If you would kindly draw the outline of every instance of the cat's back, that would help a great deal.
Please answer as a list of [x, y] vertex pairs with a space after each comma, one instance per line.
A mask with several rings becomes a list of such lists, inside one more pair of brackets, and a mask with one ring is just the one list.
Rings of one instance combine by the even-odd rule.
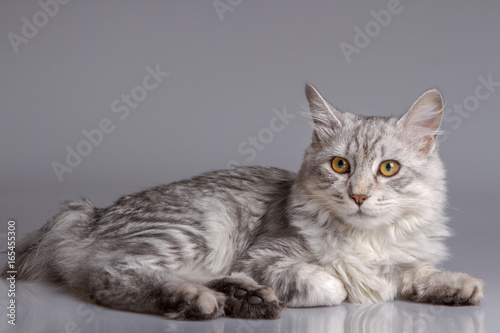
[[209, 172], [203, 174], [195, 177], [155, 188], [168, 194], [174, 191], [187, 191], [188, 193], [196, 195], [196, 190], [200, 190], [204, 193], [211, 193], [224, 195], [229, 193], [233, 194], [237, 194], [245, 192], [261, 193], [265, 195], [271, 194], [282, 187], [288, 187], [294, 180], [297, 174], [287, 170], [273, 167], [261, 166], [247, 166]]
[[[106, 235], [111, 225], [144, 222], [157, 222], [205, 227], [222, 223], [236, 226], [241, 229], [249, 228], [254, 229], [272, 204], [278, 201], [286, 200], [296, 176], [294, 172], [272, 167], [256, 166], [251, 166], [208, 172], [192, 178], [156, 187], [140, 192], [122, 197], [113, 205], [102, 210], [102, 214], [97, 222], [101, 229], [100, 235]], [[120, 232], [119, 228], [113, 227], [114, 233]]]
[[139, 204], [149, 203], [157, 208], [164, 208], [176, 206], [193, 206], [189, 203], [195, 200], [201, 200], [212, 199], [216, 200], [241, 199], [249, 201], [253, 199], [261, 201], [273, 200], [276, 195], [281, 195], [288, 191], [296, 176], [294, 172], [279, 168], [262, 166], [247, 166], [209, 172], [187, 179], [156, 187], [133, 194], [121, 197], [113, 206], [128, 206], [137, 209]]

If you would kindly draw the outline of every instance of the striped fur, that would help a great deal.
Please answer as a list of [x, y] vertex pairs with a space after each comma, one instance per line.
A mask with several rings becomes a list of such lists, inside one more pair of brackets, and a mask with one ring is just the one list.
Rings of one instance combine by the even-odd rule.
[[[193, 178], [122, 197], [108, 208], [97, 208], [87, 201], [66, 203], [64, 209], [43, 227], [27, 236], [18, 246], [18, 278], [34, 281], [41, 280], [64, 284], [96, 303], [122, 310], [162, 314], [171, 319], [211, 319], [223, 315], [245, 318], [278, 318], [282, 307], [331, 306], [342, 302], [369, 303], [401, 298], [444, 304], [477, 304], [482, 298], [483, 282], [467, 274], [440, 271], [435, 267], [447, 256], [443, 240], [450, 234], [445, 224], [445, 172], [437, 151], [436, 137], [442, 114], [442, 101], [438, 91], [432, 90], [421, 96], [402, 118], [363, 117], [337, 111], [311, 85], [306, 88], [314, 126], [313, 139], [298, 173], [270, 167], [244, 167], [207, 173]], [[384, 160], [396, 160], [402, 167], [393, 177], [382, 176], [377, 168]], [[350, 171], [343, 174], [334, 172], [330, 163], [336, 155], [350, 162]], [[352, 195], [364, 195], [367, 199], [361, 204], [356, 204]]]

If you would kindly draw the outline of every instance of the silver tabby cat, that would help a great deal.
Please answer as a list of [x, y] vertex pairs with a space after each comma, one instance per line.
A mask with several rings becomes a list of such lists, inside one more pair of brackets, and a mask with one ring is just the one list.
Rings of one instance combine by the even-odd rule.
[[63, 210], [44, 226], [28, 235], [18, 246], [18, 279], [51, 281], [65, 285], [96, 303], [118, 309], [159, 314], [172, 319], [212, 319], [222, 315], [244, 318], [278, 318], [283, 307], [333, 306], [342, 302], [367, 303], [403, 299], [449, 305], [476, 305], [483, 298], [483, 282], [478, 278], [462, 273], [442, 271], [435, 267], [447, 256], [444, 240], [449, 234], [445, 221], [445, 171], [438, 155], [436, 138], [442, 116], [442, 98], [437, 90], [426, 91], [401, 118], [364, 117], [338, 111], [322, 97], [314, 87], [307, 85], [306, 92], [314, 125], [312, 143], [307, 149], [299, 174], [272, 167], [245, 167], [207, 173], [193, 178], [122, 197], [109, 208], [96, 208], [89, 201], [68, 202]]

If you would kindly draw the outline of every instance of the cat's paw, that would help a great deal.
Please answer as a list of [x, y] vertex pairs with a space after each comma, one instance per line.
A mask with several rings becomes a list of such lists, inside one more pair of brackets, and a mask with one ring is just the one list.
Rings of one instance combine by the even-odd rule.
[[296, 272], [296, 281], [301, 281], [301, 283], [296, 283], [293, 288], [289, 287], [287, 289], [287, 295], [282, 295], [283, 299], [286, 299], [287, 306], [292, 307], [305, 307], [328, 306], [336, 306], [343, 302], [347, 296], [347, 292], [341, 280], [334, 276], [322, 270], [318, 269], [312, 265], [303, 265], [302, 269]]
[[274, 319], [279, 318], [283, 306], [271, 288], [257, 284], [249, 279], [245, 279], [233, 277], [226, 277], [224, 278], [215, 280], [210, 282], [207, 286], [215, 290], [223, 293], [227, 296], [224, 309], [226, 316], [230, 317], [254, 319]]
[[222, 294], [201, 285], [187, 283], [179, 287], [178, 294], [173, 298], [178, 298], [178, 301], [172, 312], [165, 313], [164, 316], [169, 319], [186, 320], [207, 320], [217, 318], [224, 314], [224, 304], [226, 297]]
[[457, 272], [439, 271], [429, 276], [423, 284], [418, 284], [414, 286], [413, 300], [420, 301], [429, 302], [433, 304], [448, 305], [477, 305], [482, 300], [484, 291], [484, 284], [482, 280], [467, 274]]

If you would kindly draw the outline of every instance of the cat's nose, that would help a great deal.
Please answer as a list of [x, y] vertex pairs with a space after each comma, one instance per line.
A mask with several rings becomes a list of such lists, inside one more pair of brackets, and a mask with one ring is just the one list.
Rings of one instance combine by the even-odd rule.
[[361, 206], [366, 199], [367, 201], [368, 197], [365, 195], [351, 195], [351, 197], [355, 202], [358, 206]]

